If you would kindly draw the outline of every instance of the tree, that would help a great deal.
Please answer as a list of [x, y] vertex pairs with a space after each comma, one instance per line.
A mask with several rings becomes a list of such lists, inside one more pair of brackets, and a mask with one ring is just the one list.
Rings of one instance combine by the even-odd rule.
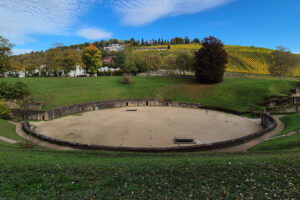
[[193, 67], [194, 65], [195, 74], [197, 78], [200, 82], [207, 83], [218, 83], [223, 81], [224, 72], [225, 72], [226, 65], [228, 62], [228, 55], [224, 48], [224, 44], [218, 39], [212, 36], [211, 36], [207, 38], [204, 38], [201, 42], [202, 46], [203, 47], [196, 52], [195, 53], [195, 61]]
[[113, 64], [114, 68], [118, 68], [123, 69], [125, 66], [126, 55], [125, 50], [123, 50], [118, 52], [117, 52], [115, 57], [113, 57]]
[[141, 46], [144, 46], [145, 44], [143, 37], [141, 41]]
[[0, 76], [3, 77], [5, 72], [7, 72], [10, 67], [10, 60], [9, 56], [11, 53], [11, 48], [14, 46], [7, 39], [1, 36], [0, 37]]
[[82, 56], [83, 62], [85, 65], [85, 69], [87, 74], [88, 73], [91, 75], [95, 75], [100, 67], [102, 66], [102, 61], [101, 63], [102, 58], [101, 51], [97, 49], [94, 45], [89, 45], [83, 49], [83, 54]]
[[147, 64], [145, 58], [145, 56], [140, 52], [134, 52], [131, 57], [131, 59], [133, 62], [135, 66], [137, 72], [145, 72], [149, 69], [147, 69]]
[[64, 51], [63, 56], [61, 61], [61, 65], [65, 75], [68, 76], [70, 72], [76, 70], [76, 66], [78, 65], [82, 65], [82, 60], [80, 52], [76, 50], [72, 49], [68, 49]]
[[159, 70], [161, 67], [163, 63], [163, 61], [160, 55], [156, 55], [152, 54], [150, 56], [149, 54], [146, 58], [147, 68], [150, 70]]
[[194, 38], [192, 42], [193, 43], [200, 43], [200, 40], [198, 38]]
[[26, 54], [24, 55], [23, 66], [24, 67], [26, 76], [32, 76], [34, 74], [35, 70], [40, 69], [40, 68], [44, 63], [44, 54], [46, 53], [40, 52], [32, 52], [28, 54]]
[[43, 76], [55, 76], [57, 77], [62, 76], [62, 72], [63, 70], [61, 65], [62, 57], [62, 50], [53, 48], [46, 51], [45, 56], [43, 60], [43, 65], [40, 70]]
[[297, 66], [299, 62], [296, 56], [297, 55], [292, 54], [288, 49], [282, 46], [278, 46], [275, 51], [271, 53], [271, 54], [268, 58], [269, 70], [270, 74], [274, 76], [281, 76], [279, 77], [285, 76], [292, 72], [293, 69]]
[[190, 44], [190, 39], [186, 36], [184, 39], [184, 43], [186, 44]]
[[19, 76], [18, 72], [23, 71], [24, 71], [24, 69], [21, 63], [22, 62], [12, 60], [11, 63], [10, 70], [13, 74], [11, 75], [14, 77], [19, 77]]
[[7, 119], [8, 119], [10, 111], [10, 109], [6, 104], [4, 100], [5, 99], [0, 99], [0, 118]]
[[177, 53], [176, 61], [177, 69], [181, 72], [185, 73], [187, 71], [191, 71], [193, 62], [193, 57], [189, 50], [184, 49], [180, 49]]
[[107, 42], [110, 44], [116, 44], [120, 42], [116, 39], [111, 39]]
[[165, 58], [165, 62], [166, 68], [168, 71], [171, 70], [175, 70], [177, 67], [177, 62], [176, 64], [177, 56], [173, 54], [169, 54], [171, 55], [167, 55]]
[[171, 41], [172, 44], [183, 44], [184, 43], [184, 39], [180, 37], [174, 37], [176, 38], [172, 38]]

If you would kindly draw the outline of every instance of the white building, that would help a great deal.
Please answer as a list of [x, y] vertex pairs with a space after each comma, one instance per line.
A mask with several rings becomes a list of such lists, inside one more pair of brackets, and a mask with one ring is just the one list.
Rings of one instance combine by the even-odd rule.
[[76, 70], [72, 70], [68, 75], [71, 77], [76, 77], [85, 75], [85, 71], [82, 67], [78, 66], [76, 66]]
[[109, 46], [108, 47], [104, 47], [104, 50], [111, 52], [112, 51], [122, 51], [124, 49], [125, 45], [123, 44], [109, 44]]
[[109, 68], [107, 65], [106, 67], [102, 67], [97, 70], [100, 72], [109, 72], [118, 71], [121, 69], [117, 68]]

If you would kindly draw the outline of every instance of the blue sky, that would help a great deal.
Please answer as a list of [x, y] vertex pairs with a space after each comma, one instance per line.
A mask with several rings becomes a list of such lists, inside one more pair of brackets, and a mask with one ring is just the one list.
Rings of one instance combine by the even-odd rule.
[[162, 38], [169, 39], [176, 36], [187, 36], [191, 38], [197, 37], [201, 39], [206, 36], [213, 35], [222, 40], [225, 44], [240, 45], [253, 45], [259, 47], [274, 48], [279, 45], [283, 45], [292, 51], [300, 53], [300, 0], [294, 0], [42, 0], [0, 0], [0, 34], [15, 44], [14, 52], [19, 53], [50, 48], [53, 43], [60, 42], [66, 45], [88, 42], [111, 38], [126, 39], [133, 37], [137, 39], [153, 39]]

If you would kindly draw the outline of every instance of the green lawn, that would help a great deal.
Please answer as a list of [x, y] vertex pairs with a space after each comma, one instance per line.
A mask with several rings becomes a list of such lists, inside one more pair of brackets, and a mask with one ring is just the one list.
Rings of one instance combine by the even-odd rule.
[[19, 141], [23, 139], [22, 138], [16, 134], [15, 129], [16, 129], [15, 125], [12, 124], [5, 120], [1, 119], [0, 120], [0, 136], [2, 136], [15, 140]]
[[44, 104], [45, 110], [66, 105], [89, 102], [93, 101], [119, 99], [148, 98], [158, 98], [179, 101], [200, 103], [205, 105], [223, 107], [240, 111], [257, 110], [262, 110], [263, 108], [255, 104], [261, 101], [266, 97], [272, 95], [288, 95], [290, 89], [300, 85], [300, 81], [280, 80], [256, 79], [226, 79], [223, 83], [215, 85], [205, 85], [197, 83], [193, 78], [140, 77], [133, 77], [134, 83], [129, 85], [120, 84], [120, 77], [94, 77], [92, 78], [35, 78], [13, 79], [1, 79], [10, 82], [15, 82], [20, 80], [28, 85], [32, 93], [32, 98]]
[[50, 109], [55, 107], [59, 107], [72, 104], [82, 103], [103, 100], [125, 99], [130, 98], [155, 98], [159, 91], [174, 84], [183, 81], [175, 78], [146, 77], [148, 78], [140, 77], [133, 77], [134, 84], [126, 85], [120, 83], [121, 77], [92, 77], [90, 78], [35, 78], [13, 79], [5, 79], [5, 81], [12, 82], [20, 81], [20, 80], [28, 85], [32, 93], [32, 97], [37, 101], [41, 102], [45, 105], [44, 109]]
[[163, 96], [177, 101], [192, 102], [198, 102], [208, 106], [216, 106], [225, 108], [229, 108], [240, 111], [257, 110], [262, 110], [263, 108], [255, 103], [260, 103], [266, 97], [273, 95], [289, 95], [290, 89], [300, 85], [300, 82], [295, 81], [283, 80], [254, 79], [225, 79], [222, 84], [212, 85], [205, 85], [207, 86], [192, 84], [181, 84], [171, 89], [166, 91]]
[[[285, 137], [278, 137], [260, 144], [252, 148], [251, 151], [272, 151], [277, 150], [275, 151], [290, 150], [300, 150], [300, 132], [296, 134], [291, 136]], [[300, 114], [295, 114], [293, 115], [289, 115], [281, 118], [280, 120], [284, 123], [285, 127], [285, 128], [279, 135], [279, 136], [290, 133], [291, 132], [300, 130]]]
[[252, 154], [248, 153], [238, 154], [183, 153], [157, 154], [131, 153], [97, 152], [83, 152], [79, 151], [67, 152], [43, 151], [21, 151], [0, 151], [0, 189], [0, 199], [122, 199], [246, 199], [296, 199], [299, 195], [300, 171], [299, 152], [280, 154]]

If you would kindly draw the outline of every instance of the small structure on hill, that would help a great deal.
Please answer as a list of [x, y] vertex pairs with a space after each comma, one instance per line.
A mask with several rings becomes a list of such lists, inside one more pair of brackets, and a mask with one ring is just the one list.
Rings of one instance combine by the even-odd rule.
[[103, 60], [103, 64], [111, 64], [113, 61], [113, 57], [111, 56], [106, 56], [108, 57], [104, 57]]
[[124, 49], [125, 45], [123, 44], [109, 44], [109, 46], [108, 47], [104, 47], [104, 50], [107, 51], [111, 52], [112, 51], [122, 51]]
[[292, 98], [292, 102], [295, 106], [296, 105], [300, 104], [300, 88], [296, 88], [296, 93], [291, 96]]

